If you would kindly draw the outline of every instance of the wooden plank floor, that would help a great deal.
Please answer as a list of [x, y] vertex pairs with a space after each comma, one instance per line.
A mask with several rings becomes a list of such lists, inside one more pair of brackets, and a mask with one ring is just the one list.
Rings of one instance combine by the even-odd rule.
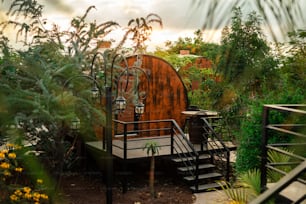
[[[150, 141], [154, 141], [158, 143], [159, 149], [159, 154], [155, 156], [161, 156], [170, 155], [171, 153], [171, 137], [169, 136], [160, 136], [158, 137], [153, 137], [137, 139], [128, 139], [127, 142], [127, 159], [131, 159], [138, 158], [148, 157], [146, 150], [142, 149], [144, 148], [146, 143]], [[124, 140], [114, 139], [113, 142], [113, 155], [118, 157], [120, 158], [124, 158]], [[87, 142], [86, 145], [99, 150], [102, 150], [102, 141], [90, 141], [92, 142]]]
[[[155, 156], [163, 156], [170, 155], [171, 153], [171, 138], [169, 135], [167, 136], [150, 137], [144, 138], [138, 138], [128, 139], [127, 142], [127, 159], [131, 159], [148, 157], [146, 150], [142, 149], [144, 148], [146, 143], [150, 141], [154, 141], [158, 143], [159, 147], [159, 154]], [[118, 157], [120, 158], [124, 158], [124, 144], [123, 140], [119, 139], [113, 139], [113, 155]], [[86, 146], [87, 145], [92, 148], [102, 151], [102, 141], [92, 141], [90, 142], [86, 142]], [[230, 142], [226, 142], [226, 145], [231, 149], [235, 148], [235, 146]], [[193, 146], [196, 150], [200, 150], [200, 145], [197, 144]], [[176, 135], [175, 140], [179, 140]], [[176, 143], [174, 143], [177, 147], [178, 147]], [[183, 145], [187, 146], [186, 144]]]

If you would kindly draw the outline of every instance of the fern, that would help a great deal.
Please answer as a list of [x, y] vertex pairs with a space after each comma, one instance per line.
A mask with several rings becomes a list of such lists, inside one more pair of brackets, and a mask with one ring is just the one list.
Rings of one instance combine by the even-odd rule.
[[[267, 154], [268, 154], [268, 161], [271, 163], [285, 163], [290, 161], [290, 156], [271, 150], [269, 150]], [[276, 182], [282, 178], [283, 176], [284, 175], [271, 169], [268, 169], [267, 172], [267, 176], [271, 183], [272, 182]], [[278, 169], [282, 171], [287, 172], [291, 171], [292, 167], [287, 165], [288, 166], [285, 165], [281, 166], [277, 166]], [[289, 153], [293, 153], [293, 151], [291, 151], [285, 148], [282, 149], [286, 151]]]
[[251, 192], [252, 196], [256, 197], [257, 196], [261, 193], [261, 172], [257, 169], [252, 169], [239, 176], [239, 179], [242, 184], [251, 190]]
[[246, 204], [248, 201], [249, 194], [247, 188], [241, 187], [237, 187], [227, 182], [226, 183], [222, 182], [218, 182], [222, 189], [226, 195], [231, 201], [231, 203], [240, 204]]

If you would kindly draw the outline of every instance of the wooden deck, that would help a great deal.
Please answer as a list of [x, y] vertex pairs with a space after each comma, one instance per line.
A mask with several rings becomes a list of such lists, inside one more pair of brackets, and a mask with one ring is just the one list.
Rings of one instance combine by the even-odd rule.
[[[138, 138], [128, 139], [127, 142], [127, 153], [126, 158], [129, 159], [143, 158], [148, 157], [146, 150], [144, 150], [145, 144], [150, 141], [154, 141], [158, 143], [159, 147], [159, 154], [155, 156], [164, 156], [171, 155], [171, 137], [168, 135], [165, 136], [151, 137], [142, 138]], [[119, 158], [124, 159], [124, 143], [123, 139], [114, 139], [113, 142], [113, 155]], [[103, 151], [103, 142], [101, 141], [89, 141], [91, 142], [86, 142], [87, 147], [93, 148], [99, 151]], [[226, 142], [226, 146], [231, 150], [235, 148], [235, 144], [234, 146], [231, 142]], [[196, 144], [195, 143], [194, 147], [198, 152], [200, 149], [200, 145]], [[173, 138], [178, 140], [177, 136]], [[173, 144], [177, 145], [176, 143]]]
[[[169, 136], [160, 136], [158, 137], [138, 138], [128, 139], [127, 142], [127, 159], [131, 159], [148, 157], [146, 150], [144, 150], [145, 144], [150, 141], [154, 141], [158, 143], [159, 147], [159, 154], [155, 156], [161, 156], [170, 155], [171, 153], [171, 137]], [[120, 158], [124, 159], [124, 141], [120, 139], [114, 139], [113, 142], [113, 155]], [[85, 144], [89, 146], [96, 149], [102, 151], [103, 142], [101, 141], [92, 141]]]

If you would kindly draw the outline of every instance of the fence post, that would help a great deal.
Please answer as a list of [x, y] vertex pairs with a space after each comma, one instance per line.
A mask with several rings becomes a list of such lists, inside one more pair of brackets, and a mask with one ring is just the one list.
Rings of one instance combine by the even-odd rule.
[[171, 122], [171, 134], [170, 132], [171, 136], [171, 155], [173, 155], [174, 151], [174, 146], [173, 148], [174, 142], [174, 130], [173, 132], [174, 125], [172, 121]]
[[199, 188], [199, 155], [196, 155], [196, 162], [195, 177], [195, 188], [197, 192]]
[[124, 160], [128, 159], [127, 158], [127, 125], [128, 124], [124, 123], [124, 133], [123, 131], [124, 137]]
[[266, 166], [267, 162], [267, 149], [268, 133], [268, 129], [267, 127], [269, 123], [269, 107], [265, 106], [264, 105], [263, 112], [263, 118], [262, 131], [262, 135], [261, 154], [261, 170], [260, 168], [261, 174], [261, 192], [265, 191], [266, 190], [267, 178], [267, 170]]
[[226, 181], [229, 182], [230, 178], [229, 180], [230, 176], [230, 151], [226, 151], [226, 159], [227, 157], [226, 166], [226, 170], [227, 168], [226, 173]]

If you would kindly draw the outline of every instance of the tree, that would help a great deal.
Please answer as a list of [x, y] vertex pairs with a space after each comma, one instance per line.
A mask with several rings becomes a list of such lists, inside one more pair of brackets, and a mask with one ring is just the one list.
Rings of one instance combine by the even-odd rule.
[[281, 71], [282, 71], [282, 75], [287, 78], [287, 83], [289, 83], [293, 86], [291, 88], [306, 87], [306, 71], [305, 66], [306, 62], [305, 58], [306, 54], [306, 30], [298, 30], [289, 33], [290, 40], [289, 49], [286, 54], [288, 55], [284, 60], [284, 62]]
[[178, 40], [174, 41], [167, 41], [165, 44], [167, 48], [166, 51], [172, 54], [179, 54], [181, 49], [182, 50], [189, 50], [191, 54], [205, 57], [214, 62], [217, 60], [218, 53], [219, 49], [219, 45], [215, 43], [209, 43], [204, 41], [203, 38], [203, 34], [204, 34], [202, 30], [198, 29], [199, 30], [194, 31], [194, 35], [191, 39], [191, 37], [184, 37], [186, 38], [179, 37]]
[[[66, 31], [60, 31], [56, 25], [50, 29], [45, 29], [42, 17], [43, 6], [36, 1], [13, 0], [10, 5], [8, 20], [1, 23], [2, 32], [0, 34], [0, 59], [0, 141], [14, 140], [18, 137], [19, 141], [33, 142], [33, 150], [42, 151], [43, 158], [48, 159], [45, 163], [50, 172], [57, 173], [62, 170], [63, 164], [72, 161], [68, 157], [67, 150], [73, 143], [69, 137], [73, 138], [74, 134], [70, 127], [71, 120], [77, 117], [81, 119], [81, 128], [78, 134], [82, 140], [95, 139], [94, 125], [105, 125], [105, 106], [101, 108], [101, 104], [91, 98], [91, 89], [94, 82], [86, 77], [82, 77], [75, 80], [69, 80], [76, 76], [84, 76], [90, 69], [93, 57], [104, 39], [118, 24], [112, 21], [103, 23], [88, 22], [87, 15], [94, 7], [89, 7], [83, 16], [72, 19], [70, 29]], [[17, 38], [22, 40], [24, 47], [20, 49], [12, 49], [4, 31], [10, 25], [16, 26]], [[106, 71], [110, 70], [110, 63], [105, 62], [101, 57], [95, 61], [93, 72], [99, 72], [95, 68], [106, 64]], [[122, 68], [119, 64], [122, 58], [118, 57], [114, 63], [114, 75], [118, 74], [117, 70]], [[108, 56], [112, 57], [121, 52], [115, 49], [109, 49]], [[97, 73], [97, 80], [103, 85], [105, 74]], [[130, 35], [136, 30], [131, 30]], [[142, 39], [143, 43], [147, 39]]]
[[[236, 7], [240, 7], [244, 10], [252, 10], [260, 14], [263, 18], [263, 24], [267, 29], [267, 34], [271, 36], [274, 42], [281, 41], [285, 42], [288, 38], [287, 33], [300, 28], [304, 26], [306, 22], [305, 13], [304, 14], [305, 5], [303, 0], [290, 1], [276, 0], [272, 0], [268, 1], [260, 0], [251, 1], [247, 0], [234, 0], [230, 1], [224, 0], [208, 0], [204, 1], [200, 0], [195, 0], [190, 3], [190, 7], [189, 11], [191, 16], [195, 11], [201, 11], [203, 22], [202, 30], [217, 30], [221, 29], [225, 26], [227, 26], [230, 21], [231, 10]], [[274, 25], [282, 25], [279, 27]], [[212, 33], [213, 36], [216, 33]]]
[[157, 142], [153, 141], [150, 141], [146, 143], [143, 149], [147, 151], [147, 155], [149, 156], [151, 152], [150, 168], [149, 179], [150, 193], [152, 198], [156, 197], [155, 196], [154, 181], [155, 183], [155, 155], [159, 153], [159, 149], [160, 147]]
[[247, 19], [244, 23], [242, 20], [242, 14], [240, 8], [236, 8], [234, 11], [234, 15], [232, 19], [231, 27], [227, 28], [223, 31], [221, 54], [220, 60], [216, 70], [221, 73], [225, 81], [234, 85], [241, 90], [244, 89], [248, 91], [258, 92], [263, 78], [270, 77], [275, 67], [275, 63], [273, 63], [273, 57], [270, 52], [270, 49], [265, 40], [260, 27], [261, 22], [259, 17], [253, 12], [249, 14]]
[[151, 13], [146, 16], [146, 18], [139, 18], [131, 19], [128, 23], [127, 31], [118, 46], [120, 48], [128, 38], [131, 34], [131, 40], [133, 41], [134, 45], [134, 53], [138, 50], [141, 52], [145, 51], [145, 43], [148, 39], [149, 41], [149, 37], [151, 34], [153, 29], [152, 24], [155, 23], [162, 27], [162, 19], [157, 14]]

